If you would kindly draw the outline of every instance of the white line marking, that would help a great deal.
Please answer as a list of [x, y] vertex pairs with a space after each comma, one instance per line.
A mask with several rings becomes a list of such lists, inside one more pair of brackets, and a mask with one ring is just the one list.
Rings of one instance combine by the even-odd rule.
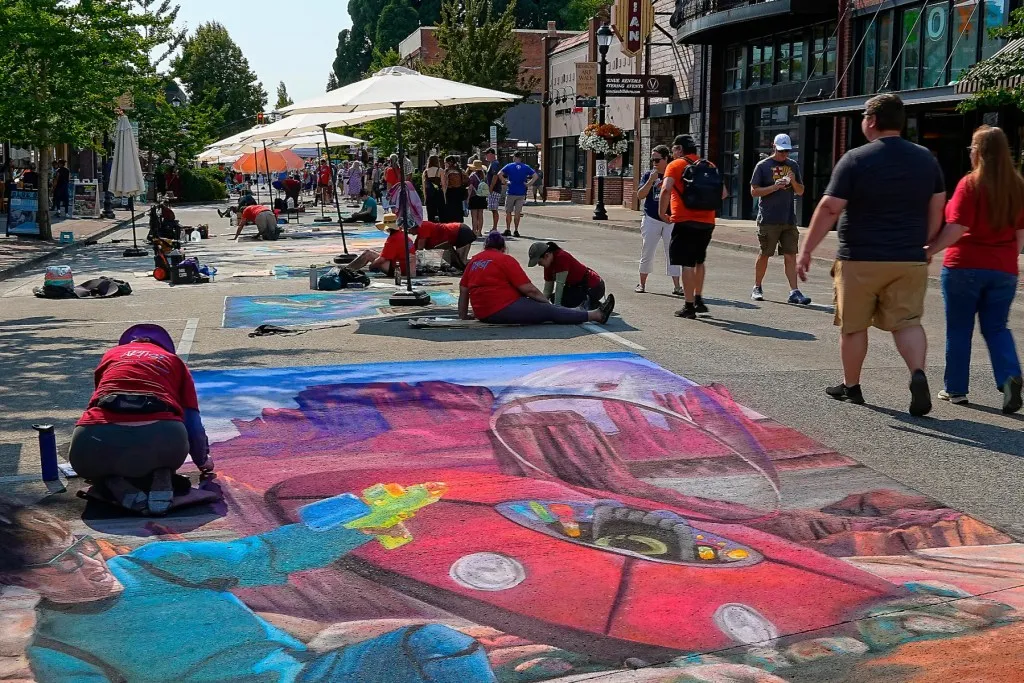
[[183, 361], [187, 361], [194, 341], [199, 319], [193, 318], [187, 321], [177, 348], [177, 354]]
[[638, 351], [646, 351], [646, 348], [622, 337], [614, 333], [605, 330], [600, 326], [592, 322], [582, 324], [582, 327], [592, 333], [619, 344]]
[[[103, 325], [101, 324], [131, 325], [138, 324], [139, 320], [105, 321], [98, 321], [80, 322], [62, 322], [14, 325], [5, 325], [0, 322], [0, 333], [11, 330], [24, 329], [30, 329], [48, 327], [57, 327], [62, 328], [67, 327], [88, 326]], [[160, 319], [158, 320], [148, 320], [144, 322], [175, 322], [189, 319]]]

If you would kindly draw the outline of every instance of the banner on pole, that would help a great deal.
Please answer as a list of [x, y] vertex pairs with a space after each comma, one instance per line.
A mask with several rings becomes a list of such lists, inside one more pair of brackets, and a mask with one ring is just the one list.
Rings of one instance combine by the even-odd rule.
[[621, 50], [628, 56], [635, 57], [643, 48], [645, 42], [653, 29], [654, 21], [654, 8], [651, 0], [617, 0], [615, 6], [615, 27], [621, 42]]
[[597, 97], [598, 93], [597, 85], [598, 81], [598, 64], [595, 62], [579, 62], [575, 64], [576, 72], [576, 96], [583, 98], [593, 98]]

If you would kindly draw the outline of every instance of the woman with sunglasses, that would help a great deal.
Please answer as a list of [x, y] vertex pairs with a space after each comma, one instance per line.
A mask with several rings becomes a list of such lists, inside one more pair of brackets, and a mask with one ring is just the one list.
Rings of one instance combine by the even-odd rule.
[[651, 168], [642, 175], [637, 195], [644, 203], [644, 211], [641, 223], [642, 248], [639, 269], [639, 283], [634, 290], [638, 293], [645, 293], [647, 279], [652, 270], [655, 253], [659, 242], [663, 243], [666, 257], [667, 273], [673, 280], [673, 294], [680, 295], [683, 291], [680, 283], [681, 267], [672, 265], [668, 261], [669, 244], [674, 224], [664, 222], [659, 215], [659, 202], [663, 175], [669, 161], [670, 151], [666, 145], [660, 145], [653, 148], [651, 158]]
[[957, 404], [967, 404], [972, 339], [977, 318], [992, 363], [996, 386], [1003, 394], [1003, 413], [1015, 413], [1022, 407], [1022, 387], [1021, 368], [1013, 336], [1007, 325], [1010, 308], [1016, 293], [1018, 280], [1018, 256], [1024, 246], [1024, 180], [1014, 166], [1007, 138], [1002, 129], [985, 125], [975, 130], [969, 150], [972, 171], [961, 179], [945, 210], [945, 226], [926, 249], [929, 258], [945, 250], [941, 279], [946, 317], [946, 363], [943, 389], [937, 398]]

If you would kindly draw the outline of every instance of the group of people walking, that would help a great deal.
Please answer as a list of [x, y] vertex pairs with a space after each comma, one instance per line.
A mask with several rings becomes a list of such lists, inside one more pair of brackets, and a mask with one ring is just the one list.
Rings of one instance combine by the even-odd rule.
[[[798, 279], [807, 280], [813, 253], [831, 229], [837, 227], [838, 251], [830, 274], [834, 281], [835, 325], [839, 327], [843, 382], [825, 389], [829, 397], [858, 404], [865, 402], [860, 379], [867, 352], [869, 326], [891, 332], [910, 373], [911, 415], [922, 416], [933, 408], [926, 370], [927, 339], [922, 324], [929, 262], [944, 251], [941, 279], [946, 312], [945, 385], [936, 397], [957, 404], [967, 404], [973, 331], [977, 320], [990, 354], [996, 388], [1002, 393], [1004, 413], [1022, 409], [1022, 374], [1016, 347], [1007, 323], [1018, 280], [1018, 257], [1024, 247], [1024, 179], [1014, 166], [1006, 134], [999, 128], [983, 126], [975, 131], [969, 151], [972, 170], [960, 180], [948, 203], [943, 172], [931, 151], [900, 137], [905, 123], [904, 104], [895, 94], [881, 94], [867, 101], [860, 126], [868, 143], [845, 154], [837, 164], [801, 245], [793, 200], [805, 192], [798, 164], [789, 158], [793, 143], [786, 134], [775, 137], [773, 154], [756, 164], [749, 191], [758, 203], [757, 228], [760, 252], [754, 266], [752, 300], [764, 301], [764, 282], [771, 256], [782, 255], [790, 291], [786, 302], [806, 306], [812, 301], [798, 289]], [[644, 202], [638, 293], [646, 292], [658, 244], [664, 244], [674, 293], [684, 296], [684, 306], [675, 315], [692, 319], [709, 309], [703, 299], [707, 250], [716, 223], [712, 193], [727, 194], [713, 165], [700, 158], [693, 138], [681, 134], [668, 146], [653, 147], [650, 168], [639, 180], [638, 197]]]

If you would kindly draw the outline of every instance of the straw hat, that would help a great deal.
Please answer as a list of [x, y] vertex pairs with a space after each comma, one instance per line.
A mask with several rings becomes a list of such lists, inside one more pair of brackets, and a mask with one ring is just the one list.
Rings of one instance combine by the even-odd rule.
[[382, 221], [376, 224], [377, 229], [384, 231], [395, 231], [400, 229], [398, 222], [397, 215], [393, 213], [386, 213], [383, 217]]
[[471, 172], [479, 171], [481, 170], [485, 170], [484, 164], [479, 160], [474, 160], [469, 166], [467, 170]]

